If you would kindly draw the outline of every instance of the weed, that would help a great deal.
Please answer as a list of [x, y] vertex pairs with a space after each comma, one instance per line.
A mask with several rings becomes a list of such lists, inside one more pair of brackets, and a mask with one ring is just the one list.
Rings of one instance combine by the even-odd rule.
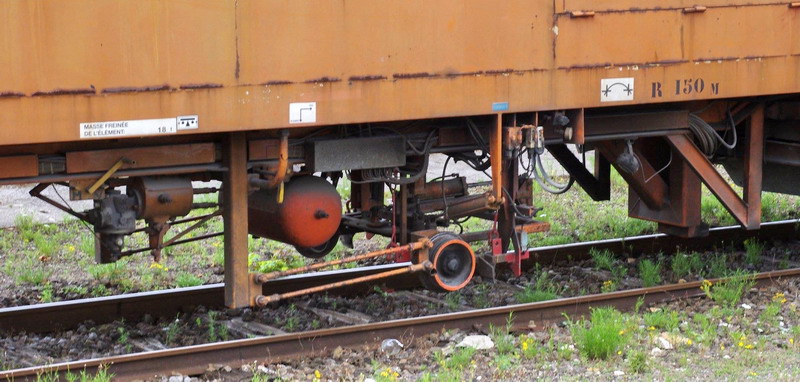
[[132, 345], [129, 343], [130, 335], [126, 328], [122, 326], [121, 326], [117, 328], [117, 329], [118, 334], [117, 343], [124, 346], [126, 350], [129, 354], [132, 350]]
[[67, 294], [74, 294], [80, 296], [86, 295], [88, 292], [87, 288], [83, 286], [79, 286], [69, 285], [62, 288], [62, 293]]
[[690, 254], [686, 254], [679, 252], [673, 258], [671, 266], [673, 274], [676, 278], [683, 278], [692, 274], [700, 272], [702, 269], [703, 264], [699, 253], [695, 252]]
[[677, 312], [672, 311], [668, 312], [663, 310], [658, 310], [660, 311], [646, 313], [643, 317], [645, 325], [649, 327], [653, 327], [669, 331], [675, 330], [678, 326], [680, 322], [680, 318]]
[[15, 217], [15, 225], [19, 231], [21, 237], [24, 241], [28, 242], [33, 240], [35, 233], [33, 229], [34, 225], [33, 218], [27, 215], [19, 215]]
[[603, 293], [607, 293], [612, 292], [617, 290], [618, 286], [616, 282], [612, 280], [608, 280], [604, 281], [599, 290]]
[[661, 277], [661, 262], [654, 262], [648, 259], [640, 261], [639, 268], [640, 276], [642, 280], [643, 286], [647, 287], [651, 287], [660, 284], [662, 280]]
[[725, 308], [733, 309], [741, 299], [745, 292], [749, 290], [755, 283], [754, 277], [746, 272], [739, 270], [727, 279], [714, 284], [707, 280], [704, 281], [701, 287], [706, 296]]
[[269, 260], [256, 262], [256, 270], [261, 273], [266, 273], [284, 271], [289, 269], [289, 265], [282, 259], [271, 259]]
[[527, 285], [525, 289], [515, 295], [517, 302], [522, 303], [531, 303], [556, 299], [563, 290], [550, 280], [547, 271], [542, 270], [537, 273], [536, 282], [532, 285]]
[[105, 285], [101, 284], [94, 286], [91, 291], [91, 295], [94, 297], [101, 297], [110, 295], [110, 292]]
[[114, 263], [108, 264], [97, 264], [89, 266], [87, 270], [92, 277], [96, 280], [114, 285], [119, 284], [124, 275], [124, 268], [120, 267], [118, 262]]
[[599, 269], [605, 269], [611, 272], [616, 262], [615, 258], [613, 253], [608, 250], [598, 250], [594, 248], [590, 250], [590, 254], [595, 265]]
[[48, 303], [53, 302], [53, 288], [52, 284], [48, 283], [44, 286], [40, 297], [40, 301], [44, 303]]
[[488, 296], [491, 291], [491, 285], [483, 283], [485, 284], [478, 284], [474, 289], [475, 293], [472, 298], [472, 305], [475, 307], [481, 309], [490, 307], [490, 302]]
[[581, 354], [591, 359], [606, 359], [617, 352], [628, 340], [624, 330], [624, 316], [614, 308], [608, 307], [593, 309], [589, 321], [583, 320], [576, 322], [569, 322], [569, 326], [574, 340]]
[[176, 340], [179, 333], [180, 327], [180, 322], [179, 317], [175, 317], [177, 318], [169, 324], [165, 329], [165, 342], [167, 345], [171, 345], [175, 344], [175, 340]]
[[761, 261], [761, 257], [763, 252], [765, 248], [764, 244], [753, 238], [745, 240], [744, 244], [745, 248], [745, 262], [750, 265], [757, 266]]
[[541, 349], [537, 341], [533, 338], [526, 335], [522, 335], [519, 339], [520, 348], [522, 356], [529, 359], [535, 357], [539, 354]]
[[573, 347], [570, 346], [565, 344], [558, 347], [557, 351], [558, 357], [562, 360], [571, 360], [573, 357]]
[[21, 283], [25, 283], [33, 285], [42, 285], [48, 280], [51, 274], [49, 270], [45, 269], [43, 265], [30, 262], [26, 262], [21, 268], [17, 270], [16, 280]]
[[700, 328], [702, 341], [707, 344], [711, 343], [718, 335], [717, 330], [717, 326], [714, 322], [708, 315], [700, 313], [694, 314], [693, 320]]
[[210, 311], [207, 316], [208, 322], [207, 334], [210, 342], [226, 341], [228, 338], [228, 330], [227, 326], [223, 323], [218, 323], [218, 312]]
[[299, 324], [299, 320], [296, 316], [292, 316], [288, 318], [287, 318], [283, 328], [290, 332], [292, 332], [296, 330]]
[[629, 369], [631, 373], [636, 374], [641, 374], [647, 370], [647, 354], [640, 350], [632, 352], [629, 358]]
[[58, 241], [49, 239], [42, 234], [38, 232], [33, 234], [33, 240], [34, 244], [37, 249], [42, 255], [47, 257], [51, 256], [55, 254]]
[[777, 317], [781, 310], [781, 304], [778, 302], [770, 302], [765, 308], [759, 317], [761, 321], [770, 325], [773, 326], [777, 323]]
[[493, 358], [493, 362], [496, 367], [498, 371], [502, 372], [510, 370], [514, 367], [515, 361], [514, 357], [510, 354], [498, 354]]
[[709, 267], [709, 272], [708, 277], [717, 278], [723, 277], [727, 276], [730, 272], [728, 265], [727, 255], [723, 254], [718, 254], [712, 258]]
[[489, 324], [489, 336], [492, 337], [492, 341], [493, 341], [498, 353], [503, 354], [508, 354], [514, 351], [514, 337], [508, 334], [508, 331], [506, 327], [500, 327]]
[[446, 294], [445, 299], [448, 309], [452, 311], [456, 311], [460, 310], [461, 302], [461, 294], [457, 292], [453, 292]]
[[177, 286], [182, 288], [195, 286], [202, 285], [203, 281], [202, 279], [198, 277], [188, 273], [179, 273], [176, 278]]

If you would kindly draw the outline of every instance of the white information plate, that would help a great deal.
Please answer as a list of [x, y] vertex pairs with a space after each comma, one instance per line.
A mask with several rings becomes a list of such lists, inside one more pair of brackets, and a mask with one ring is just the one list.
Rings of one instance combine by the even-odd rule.
[[610, 78], [608, 79], [601, 79], [600, 94], [600, 98], [601, 102], [611, 102], [630, 101], [634, 100], [634, 78]]
[[306, 102], [302, 103], [290, 103], [289, 116], [289, 124], [295, 124], [316, 123], [316, 102]]
[[175, 134], [178, 130], [195, 129], [199, 128], [198, 118], [195, 114], [191, 116], [182, 116], [170, 118], [152, 119], [120, 121], [94, 122], [80, 123], [79, 127], [80, 139], [96, 139], [169, 134]]

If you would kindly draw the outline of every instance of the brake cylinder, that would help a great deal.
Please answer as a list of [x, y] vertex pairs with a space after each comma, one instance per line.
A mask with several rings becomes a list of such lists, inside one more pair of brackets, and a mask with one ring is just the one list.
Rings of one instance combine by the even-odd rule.
[[249, 203], [248, 225], [250, 234], [257, 236], [279, 241], [299, 247], [316, 247], [327, 243], [336, 233], [342, 218], [342, 200], [335, 187], [327, 181], [321, 178], [313, 176], [302, 176], [285, 183], [282, 202], [279, 198], [280, 188], [255, 191], [249, 197]]

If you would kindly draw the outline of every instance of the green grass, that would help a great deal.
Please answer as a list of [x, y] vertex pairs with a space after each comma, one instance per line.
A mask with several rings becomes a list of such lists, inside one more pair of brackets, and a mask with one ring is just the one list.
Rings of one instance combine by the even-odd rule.
[[515, 297], [518, 303], [531, 303], [556, 299], [563, 290], [560, 287], [550, 280], [547, 271], [543, 270], [536, 271], [536, 281], [532, 284], [527, 285], [525, 289], [515, 295]]
[[590, 254], [595, 265], [598, 269], [602, 269], [610, 271], [614, 268], [616, 261], [615, 255], [610, 251], [606, 249], [600, 250], [594, 248], [590, 249]]
[[202, 285], [204, 281], [200, 277], [187, 273], [179, 273], [176, 277], [176, 282], [177, 286], [182, 288], [186, 287], [190, 287]]
[[726, 254], [721, 253], [716, 255], [711, 259], [707, 276], [713, 278], [719, 278], [724, 277], [730, 274], [730, 270], [728, 266], [728, 259]]
[[746, 263], [755, 266], [761, 263], [762, 258], [761, 257], [763, 253], [765, 248], [764, 244], [757, 240], [758, 239], [751, 238], [744, 241], [745, 252], [744, 257]]
[[629, 365], [628, 366], [629, 371], [633, 374], [641, 374], [648, 370], [648, 357], [645, 352], [640, 350], [636, 350], [631, 353], [628, 360]]
[[676, 278], [683, 278], [694, 274], [698, 274], [702, 271], [703, 263], [699, 253], [695, 252], [688, 254], [682, 252], [678, 252], [673, 257], [671, 267], [673, 274]]
[[606, 359], [615, 354], [628, 342], [629, 338], [624, 332], [625, 324], [623, 314], [611, 307], [593, 309], [589, 321], [583, 320], [569, 323], [571, 333], [580, 354], [590, 359]]
[[660, 311], [646, 313], [642, 316], [646, 326], [653, 327], [669, 331], [677, 329], [680, 322], [680, 318], [678, 313], [673, 311], [668, 312], [663, 310], [658, 310]]
[[639, 269], [640, 277], [642, 281], [644, 287], [650, 287], [655, 286], [660, 284], [662, 280], [661, 275], [661, 262], [654, 262], [648, 259], [644, 259], [639, 264]]
[[706, 295], [722, 307], [732, 309], [737, 305], [745, 293], [756, 284], [753, 275], [740, 270], [738, 270], [726, 279], [715, 284], [706, 281], [702, 288]]

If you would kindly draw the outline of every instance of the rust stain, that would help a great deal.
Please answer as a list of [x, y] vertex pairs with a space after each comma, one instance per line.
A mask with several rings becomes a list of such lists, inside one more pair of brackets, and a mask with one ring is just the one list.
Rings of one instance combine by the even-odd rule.
[[170, 90], [169, 85], [165, 84], [163, 85], [154, 86], [138, 87], [116, 87], [103, 89], [100, 93], [107, 94], [130, 93], [148, 92], [157, 91], [165, 91]]
[[490, 75], [497, 75], [510, 74], [515, 72], [515, 70], [513, 69], [503, 69], [499, 70], [491, 70], [485, 71], [485, 74]]
[[324, 77], [308, 80], [303, 83], [323, 83], [340, 82], [341, 80], [340, 78], [334, 77], [326, 77], [328, 76]]
[[291, 81], [287, 81], [277, 80], [275, 81], [269, 81], [265, 83], [259, 84], [262, 86], [285, 85], [293, 84], [293, 82]]
[[638, 66], [644, 67], [655, 66], [662, 66], [682, 64], [689, 63], [689, 60], [665, 60], [663, 61], [650, 62], [640, 63], [609, 63], [611, 62], [592, 64], [580, 65], [566, 66], [558, 67], [559, 70], [570, 70], [587, 69], [608, 68], [615, 67]]
[[179, 89], [186, 90], [206, 89], [221, 88], [224, 86], [222, 84], [208, 83], [204, 84], [189, 84], [181, 85]]
[[425, 72], [421, 72], [419, 73], [403, 73], [393, 74], [393, 78], [396, 79], [408, 79], [423, 78], [427, 78], [438, 77], [438, 75]]
[[378, 75], [369, 75], [365, 76], [351, 76], [348, 81], [354, 82], [365, 81], [386, 80], [387, 78], [386, 76]]
[[95, 94], [96, 92], [93, 86], [91, 88], [73, 89], [57, 89], [50, 91], [38, 91], [31, 94], [32, 97], [43, 96], [71, 95], [84, 95]]
[[476, 76], [481, 75], [485, 73], [484, 71], [474, 71], [472, 72], [456, 72], [448, 73], [447, 72], [446, 77], [453, 77], [472, 76]]
[[25, 95], [24, 93], [16, 92], [0, 92], [0, 98], [15, 98], [24, 97]]

